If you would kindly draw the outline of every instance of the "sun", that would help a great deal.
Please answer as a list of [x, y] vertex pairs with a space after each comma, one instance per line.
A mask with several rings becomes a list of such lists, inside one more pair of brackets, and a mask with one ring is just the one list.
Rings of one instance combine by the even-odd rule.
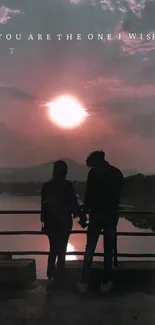
[[85, 119], [88, 115], [87, 112], [84, 107], [80, 104], [76, 98], [69, 96], [63, 96], [59, 97], [53, 101], [47, 104], [49, 112], [49, 116], [51, 120], [59, 126], [63, 128], [73, 128], [80, 125]]

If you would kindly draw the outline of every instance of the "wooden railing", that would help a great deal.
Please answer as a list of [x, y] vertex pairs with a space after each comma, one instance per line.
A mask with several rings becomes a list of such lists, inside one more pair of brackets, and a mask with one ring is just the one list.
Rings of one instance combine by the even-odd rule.
[[[139, 237], [143, 236], [148, 237], [153, 237], [155, 236], [155, 232], [118, 232], [116, 231], [115, 241], [114, 254], [114, 264], [117, 265], [117, 259], [118, 257], [141, 258], [141, 257], [146, 258], [155, 258], [155, 254], [151, 253], [149, 254], [123, 253], [117, 253], [117, 236], [135, 236]], [[126, 216], [135, 216], [133, 215], [140, 216], [145, 215], [155, 217], [155, 211], [147, 210], [120, 210], [119, 213], [120, 218]], [[40, 215], [40, 210], [0, 210], [0, 215]], [[45, 251], [0, 251], [0, 255], [5, 255], [3, 254], [12, 255], [17, 255], [15, 256], [22, 255], [48, 255], [49, 252]], [[32, 231], [26, 230], [24, 231], [0, 231], [0, 235], [3, 236], [3, 235], [7, 236], [14, 235], [46, 235], [40, 231]], [[85, 252], [76, 251], [72, 251], [74, 252], [68, 252], [65, 254], [69, 255], [72, 255], [83, 256]], [[88, 230], [72, 230], [71, 234], [86, 234]], [[102, 253], [94, 253], [94, 256], [104, 256], [104, 254]], [[100, 233], [104, 235], [104, 231]]]

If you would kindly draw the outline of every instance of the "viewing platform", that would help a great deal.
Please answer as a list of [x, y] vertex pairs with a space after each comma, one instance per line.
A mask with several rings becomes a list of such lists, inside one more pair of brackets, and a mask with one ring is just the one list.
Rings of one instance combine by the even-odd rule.
[[[49, 252], [41, 251], [0, 251], [0, 324], [35, 324], [74, 325], [78, 324], [97, 325], [109, 325], [113, 324], [128, 325], [136, 324], [145, 325], [155, 325], [155, 261], [151, 260], [155, 257], [155, 254], [134, 254], [136, 253], [125, 254], [117, 253], [117, 236], [155, 236], [155, 232], [136, 232], [132, 233], [120, 232], [116, 233], [116, 237], [114, 251], [114, 262], [113, 277], [114, 287], [111, 292], [106, 295], [101, 295], [99, 289], [100, 278], [103, 267], [102, 262], [94, 262], [92, 267], [89, 286], [90, 290], [88, 294], [83, 296], [78, 294], [76, 289], [76, 285], [80, 278], [82, 262], [81, 260], [71, 261], [67, 261], [66, 266], [66, 278], [65, 287], [61, 295], [53, 291], [49, 296], [46, 292], [46, 280], [38, 280], [36, 276], [35, 262], [34, 255], [47, 255]], [[9, 235], [44, 235], [39, 231], [25, 231], [0, 231], [0, 236]], [[0, 214], [10, 215], [11, 214], [39, 214], [39, 211], [0, 211]], [[141, 215], [147, 214], [155, 217], [155, 211], [124, 211], [120, 213]], [[134, 261], [120, 261], [119, 257], [134, 258]], [[77, 255], [82, 256], [84, 252], [77, 252], [68, 252], [67, 255]], [[149, 261], [138, 261], [139, 257], [151, 258]], [[86, 233], [86, 230], [75, 230], [74, 234]], [[28, 255], [33, 255], [32, 259], [26, 259]], [[104, 256], [101, 252], [95, 256]], [[18, 255], [18, 260], [13, 257]]]
[[80, 274], [81, 262], [75, 262], [67, 262], [66, 274], [67, 276], [66, 286], [62, 294], [57, 294], [53, 291], [49, 296], [46, 292], [46, 280], [38, 280], [30, 286], [25, 288], [13, 288], [1, 287], [0, 294], [0, 324], [31, 324], [76, 325], [76, 324], [83, 325], [85, 324], [90, 325], [111, 325], [115, 324], [126, 325], [138, 324], [143, 325], [151, 325], [155, 324], [155, 263], [141, 263], [141, 267], [135, 262], [120, 262], [118, 268], [114, 270], [114, 289], [107, 295], [102, 296], [99, 292], [98, 280], [101, 269], [101, 263], [94, 263], [92, 270], [90, 285], [90, 292], [85, 296], [79, 295], [76, 291], [76, 284], [79, 279]]

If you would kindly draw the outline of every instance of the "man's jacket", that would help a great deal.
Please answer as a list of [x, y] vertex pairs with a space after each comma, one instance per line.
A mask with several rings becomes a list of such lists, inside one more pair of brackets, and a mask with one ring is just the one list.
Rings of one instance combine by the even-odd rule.
[[120, 199], [121, 191], [123, 183], [123, 176], [120, 170], [106, 162], [102, 167], [98, 168], [93, 168], [89, 171], [88, 176], [86, 187], [86, 193], [84, 199], [84, 213], [90, 213], [90, 218], [98, 214], [103, 216], [103, 218], [109, 219], [115, 218], [118, 210]]

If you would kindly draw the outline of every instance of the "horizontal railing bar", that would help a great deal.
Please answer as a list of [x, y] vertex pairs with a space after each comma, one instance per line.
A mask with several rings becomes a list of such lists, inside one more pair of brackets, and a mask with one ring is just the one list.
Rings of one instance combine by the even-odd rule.
[[41, 211], [39, 210], [0, 210], [0, 215], [4, 214], [5, 215], [10, 214], [8, 215], [20, 214], [24, 214], [22, 215], [27, 214], [25, 215], [30, 214], [41, 214]]
[[[39, 214], [42, 212], [39, 210], [0, 210], [0, 215], [5, 215], [10, 214], [8, 215], [19, 214], [25, 214], [23, 215], [32, 214]], [[125, 214], [128, 215], [132, 214], [133, 215], [139, 215], [137, 214], [144, 215], [148, 214], [150, 215], [154, 215], [155, 217], [155, 211], [149, 210], [119, 210], [119, 214], [120, 216]]]
[[[42, 235], [46, 236], [45, 235], [43, 232], [39, 231], [31, 231], [27, 230], [29, 231], [0, 231], [0, 235]], [[123, 232], [117, 232], [117, 236], [133, 236], [135, 237], [140, 236], [153, 237], [155, 236], [155, 232]], [[87, 232], [87, 230], [72, 230], [71, 233], [71, 235], [76, 234], [86, 234]], [[105, 233], [103, 232], [101, 232], [101, 235]]]
[[[27, 255], [47, 255], [50, 253], [46, 251], [0, 251], [0, 256], [3, 255], [12, 255], [16, 256]], [[155, 259], [155, 254], [141, 254], [123, 253], [118, 253], [117, 256], [120, 257], [147, 257], [145, 258], [154, 257]], [[69, 256], [83, 256], [84, 254], [84, 252], [75, 251], [73, 252], [67, 252], [66, 255]], [[102, 257], [105, 255], [102, 253], [94, 253], [94, 256]]]

